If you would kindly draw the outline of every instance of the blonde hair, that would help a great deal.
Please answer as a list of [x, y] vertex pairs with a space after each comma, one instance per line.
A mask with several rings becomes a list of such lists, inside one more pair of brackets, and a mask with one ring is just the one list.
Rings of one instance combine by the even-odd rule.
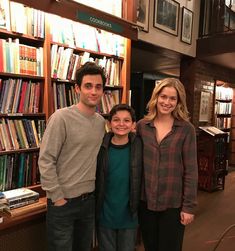
[[189, 114], [186, 103], [186, 96], [185, 89], [182, 83], [178, 79], [174, 78], [166, 78], [159, 81], [159, 82], [155, 87], [152, 93], [151, 99], [150, 100], [147, 105], [148, 113], [145, 117], [145, 119], [149, 120], [153, 120], [157, 115], [157, 102], [159, 94], [161, 93], [164, 87], [172, 87], [176, 89], [177, 93], [177, 103], [176, 107], [172, 113], [173, 117], [179, 120], [183, 120], [188, 121], [189, 119]]

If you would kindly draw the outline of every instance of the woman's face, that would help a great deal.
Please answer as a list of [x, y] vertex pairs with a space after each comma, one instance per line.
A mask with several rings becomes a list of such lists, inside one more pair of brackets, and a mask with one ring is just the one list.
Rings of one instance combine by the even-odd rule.
[[172, 113], [176, 107], [178, 101], [178, 97], [176, 89], [173, 87], [164, 87], [160, 93], [159, 94], [157, 100], [157, 108], [158, 114], [167, 115]]

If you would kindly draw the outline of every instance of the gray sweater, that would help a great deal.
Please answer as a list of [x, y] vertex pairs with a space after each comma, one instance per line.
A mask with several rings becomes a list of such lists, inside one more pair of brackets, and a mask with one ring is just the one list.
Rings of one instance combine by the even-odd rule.
[[95, 187], [95, 179], [97, 156], [104, 134], [104, 118], [100, 115], [96, 113], [91, 116], [83, 115], [74, 104], [73, 106], [57, 110], [50, 118], [40, 147], [39, 164], [39, 168], [41, 176], [41, 181], [42, 187], [46, 192], [48, 198], [52, 199], [53, 202], [63, 198], [73, 198], [85, 193], [94, 191]]

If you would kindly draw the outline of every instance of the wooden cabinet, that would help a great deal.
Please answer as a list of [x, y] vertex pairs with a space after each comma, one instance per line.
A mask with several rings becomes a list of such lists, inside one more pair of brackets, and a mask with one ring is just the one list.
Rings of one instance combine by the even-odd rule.
[[197, 137], [197, 143], [198, 165], [198, 172], [199, 176], [198, 187], [203, 190], [211, 192], [220, 189], [224, 189], [225, 183], [225, 177], [227, 173], [228, 162], [227, 149], [227, 134], [220, 130], [214, 127], [201, 127], [198, 132]]

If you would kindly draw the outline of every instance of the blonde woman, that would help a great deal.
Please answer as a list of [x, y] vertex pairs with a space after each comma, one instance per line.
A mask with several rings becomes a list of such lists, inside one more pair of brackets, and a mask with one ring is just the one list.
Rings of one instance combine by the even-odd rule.
[[144, 161], [143, 182], [139, 215], [140, 227], [146, 251], [178, 251], [182, 250], [182, 246], [185, 226], [193, 221], [196, 204], [198, 175], [196, 148], [196, 138], [194, 126], [189, 122], [188, 112], [186, 104], [186, 96], [184, 86], [178, 79], [172, 78], [167, 78], [160, 81], [153, 90], [152, 96], [147, 106], [148, 110], [148, 114], [137, 123], [137, 133], [142, 137], [144, 148], [143, 153]]

